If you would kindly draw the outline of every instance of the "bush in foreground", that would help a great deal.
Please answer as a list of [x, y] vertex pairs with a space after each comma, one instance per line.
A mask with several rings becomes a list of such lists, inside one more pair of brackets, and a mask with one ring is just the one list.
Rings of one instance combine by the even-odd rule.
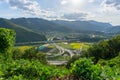
[[23, 51], [18, 48], [16, 48], [13, 50], [13, 54], [12, 58], [15, 60], [23, 59], [32, 61], [33, 60], [37, 60], [41, 62], [43, 64], [47, 64], [46, 55], [45, 53], [39, 52], [37, 47], [34, 47], [27, 49]]
[[42, 65], [39, 61], [32, 61], [26, 60], [20, 59], [22, 60], [17, 60], [10, 62], [5, 62], [0, 64], [0, 79], [7, 80], [50, 80], [52, 78], [57, 76], [62, 77], [67, 74], [68, 74], [68, 70], [61, 68], [63, 69], [57, 68], [53, 66]]
[[11, 53], [13, 52], [11, 52], [15, 42], [15, 32], [13, 30], [2, 28], [0, 28], [0, 52], [6, 59], [11, 57], [13, 55]]
[[107, 41], [102, 41], [96, 44], [94, 44], [90, 49], [89, 47], [88, 54], [89, 56], [94, 58], [94, 62], [96, 63], [100, 60], [99, 59], [109, 60], [119, 55], [120, 49], [120, 35], [119, 35], [115, 37], [114, 37], [111, 39]]
[[76, 63], [72, 64], [71, 71], [73, 75], [74, 75], [76, 80], [82, 79], [83, 80], [107, 80], [105, 79], [112, 80], [119, 80], [120, 79], [119, 75], [120, 77], [120, 72], [118, 67], [112, 67], [114, 68], [107, 66], [102, 66], [98, 64], [94, 65], [92, 61], [90, 59], [82, 58], [80, 59], [74, 62]]

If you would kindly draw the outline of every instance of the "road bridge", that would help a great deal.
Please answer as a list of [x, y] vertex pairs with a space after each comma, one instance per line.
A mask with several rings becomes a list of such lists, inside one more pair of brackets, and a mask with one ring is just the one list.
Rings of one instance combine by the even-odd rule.
[[66, 65], [67, 63], [67, 61], [46, 61], [51, 65], [57, 65], [55, 66]]

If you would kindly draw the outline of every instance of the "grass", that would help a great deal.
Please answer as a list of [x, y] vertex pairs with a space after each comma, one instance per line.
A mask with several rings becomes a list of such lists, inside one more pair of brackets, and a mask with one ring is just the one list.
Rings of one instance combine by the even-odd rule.
[[70, 45], [71, 45], [73, 49], [78, 50], [82, 47], [83, 43], [70, 43]]
[[88, 43], [75, 42], [71, 42], [73, 43], [66, 43], [68, 44], [62, 43], [57, 43], [58, 45], [64, 48], [74, 50], [78, 50], [82, 47], [83, 50], [87, 50], [90, 46], [90, 44]]
[[20, 46], [16, 48], [20, 49], [20, 51], [24, 52], [24, 51], [33, 47], [34, 46]]
[[64, 48], [69, 49], [73, 49], [73, 48], [68, 42], [67, 44], [64, 42], [60, 43], [58, 43], [56, 44]]
[[87, 51], [90, 47], [91, 45], [86, 43], [82, 46], [83, 48], [82, 47], [83, 51]]

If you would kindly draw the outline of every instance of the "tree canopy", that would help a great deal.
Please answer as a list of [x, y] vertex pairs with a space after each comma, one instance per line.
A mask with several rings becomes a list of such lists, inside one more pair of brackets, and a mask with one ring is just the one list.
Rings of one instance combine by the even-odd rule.
[[120, 35], [117, 36], [112, 38], [112, 39], [105, 41], [101, 41], [97, 44], [94, 44], [88, 51], [89, 55], [95, 58], [95, 62], [96, 62], [100, 59], [110, 59], [115, 57], [119, 55], [120, 49]]
[[12, 30], [4, 28], [0, 28], [0, 53], [7, 57], [11, 55], [12, 47], [14, 46], [15, 40], [15, 32]]

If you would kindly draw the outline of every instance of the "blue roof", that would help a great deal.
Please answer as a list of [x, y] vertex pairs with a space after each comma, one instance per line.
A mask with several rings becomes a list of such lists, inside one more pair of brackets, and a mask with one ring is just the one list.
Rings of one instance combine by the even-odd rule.
[[46, 48], [45, 46], [41, 46], [40, 45], [39, 50], [42, 50]]

